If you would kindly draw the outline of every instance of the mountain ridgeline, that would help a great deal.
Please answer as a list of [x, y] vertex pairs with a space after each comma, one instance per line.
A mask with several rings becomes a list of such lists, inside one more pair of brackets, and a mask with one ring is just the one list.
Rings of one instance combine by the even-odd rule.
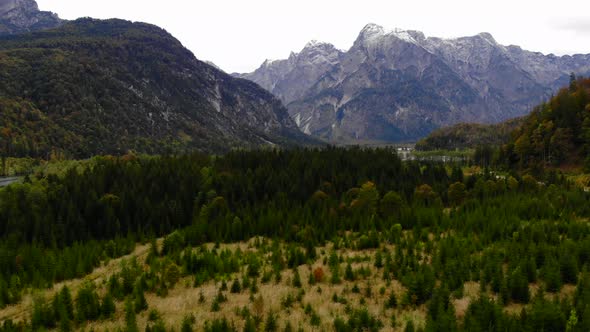
[[178, 41], [162, 29], [152, 25], [118, 20], [98, 20], [86, 18], [65, 23], [54, 29], [0, 37], [0, 122], [2, 146], [6, 153], [17, 156], [45, 156], [52, 151], [61, 151], [72, 157], [84, 157], [105, 153], [120, 154], [132, 150], [149, 153], [193, 151], [220, 152], [235, 148], [254, 148], [268, 146], [301, 144], [316, 142], [300, 132], [279, 100], [252, 82], [232, 77], [199, 60]]
[[435, 129], [463, 122], [494, 123], [528, 114], [534, 106], [547, 99], [560, 87], [566, 84], [570, 73], [590, 74], [590, 55], [556, 56], [526, 51], [516, 46], [505, 46], [498, 44], [490, 34], [484, 33], [475, 36], [452, 39], [425, 37], [422, 32], [399, 30], [389, 31], [370, 23], [361, 32], [349, 51], [338, 50], [332, 44], [311, 42], [299, 53], [292, 53], [287, 60], [267, 61], [253, 73], [236, 75], [252, 80], [277, 96], [286, 104], [291, 116], [305, 133], [338, 142], [360, 141], [364, 140], [395, 141], [414, 140], [425, 136]]

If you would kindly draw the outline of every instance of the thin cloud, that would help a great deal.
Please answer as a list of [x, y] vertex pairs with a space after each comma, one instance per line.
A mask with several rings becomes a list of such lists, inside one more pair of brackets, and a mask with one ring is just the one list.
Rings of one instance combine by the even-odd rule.
[[554, 24], [555, 27], [562, 30], [567, 30], [575, 33], [581, 35], [586, 35], [590, 36], [590, 20], [587, 18], [583, 18], [578, 17], [574, 18], [567, 18], [560, 20]]

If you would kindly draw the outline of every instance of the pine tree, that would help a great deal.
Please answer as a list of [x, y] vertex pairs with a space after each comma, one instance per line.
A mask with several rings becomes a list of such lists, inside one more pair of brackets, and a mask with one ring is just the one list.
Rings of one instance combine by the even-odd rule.
[[256, 332], [257, 330], [256, 323], [254, 319], [254, 318], [250, 317], [247, 317], [244, 327], [243, 332]]
[[397, 305], [397, 298], [395, 294], [392, 290], [389, 296], [386, 304], [388, 308], [395, 308]]
[[195, 322], [195, 317], [191, 315], [187, 316], [185, 316], [182, 322], [181, 328], [181, 332], [193, 332], [193, 326]]
[[302, 286], [301, 278], [299, 272], [297, 268], [295, 268], [294, 271], [293, 283], [293, 287], [299, 288], [303, 287]]
[[126, 332], [139, 332], [138, 326], [137, 325], [136, 314], [135, 309], [133, 303], [130, 299], [127, 299], [125, 306], [125, 316]]
[[276, 332], [278, 328], [277, 324], [277, 320], [275, 315], [273, 312], [269, 312], [265, 323], [265, 327], [264, 332]]
[[375, 255], [375, 261], [374, 266], [379, 269], [383, 267], [383, 259], [382, 254], [380, 250], [379, 249]]
[[64, 286], [60, 291], [60, 292], [56, 294], [53, 301], [53, 306], [54, 314], [59, 320], [66, 318], [70, 320], [74, 318], [74, 310], [72, 298], [71, 294], [68, 287]]
[[348, 263], [345, 269], [345, 280], [350, 281], [354, 281], [355, 277], [354, 278], [354, 273], [353, 271], [350, 263]]
[[90, 320], [90, 321], [98, 319], [100, 315], [100, 305], [98, 296], [92, 284], [86, 284], [79, 290], [77, 295], [76, 302], [76, 320], [80, 323]]
[[141, 282], [138, 282], [135, 287], [134, 294], [134, 299], [135, 313], [139, 313], [147, 309], [148, 308], [148, 304], [145, 298], [143, 287], [142, 288]]
[[104, 297], [101, 304], [101, 316], [106, 319], [112, 318], [114, 314], [116, 309], [115, 305], [114, 300], [110, 292], [107, 292]]
[[519, 303], [528, 303], [530, 299], [530, 293], [529, 289], [528, 278], [524, 274], [520, 267], [517, 267], [509, 277], [508, 281], [508, 285], [510, 292], [511, 299]]
[[241, 286], [239, 281], [236, 277], [233, 282], [231, 286], [230, 291], [231, 293], [236, 294], [241, 292]]
[[60, 332], [68, 332], [72, 331], [72, 325], [71, 318], [64, 307], [62, 307], [60, 311], [59, 320], [59, 328]]

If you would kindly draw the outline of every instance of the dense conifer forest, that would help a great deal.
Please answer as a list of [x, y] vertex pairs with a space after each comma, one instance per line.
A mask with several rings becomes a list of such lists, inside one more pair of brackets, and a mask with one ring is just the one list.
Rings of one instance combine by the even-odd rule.
[[[411, 31], [386, 31], [373, 23], [364, 28], [351, 50], [342, 53], [329, 44], [313, 42], [286, 61], [266, 62], [258, 71], [283, 96], [289, 80], [313, 87], [308, 92], [333, 84], [332, 91], [290, 103], [288, 111], [276, 97], [253, 82], [237, 78], [199, 60], [166, 30], [146, 23], [85, 18], [67, 22], [39, 9], [35, 1], [0, 1], [0, 29], [11, 35], [0, 36], [0, 332], [72, 331], [161, 332], [296, 332], [315, 331], [352, 332], [590, 332], [590, 79], [571, 75], [569, 84], [523, 117], [496, 124], [461, 124], [437, 130], [410, 149], [406, 141], [400, 151], [371, 140], [371, 128], [393, 132], [389, 138], [416, 137], [441, 123], [462, 119], [498, 119], [512, 112], [497, 105], [524, 107], [555, 83], [535, 83], [532, 77], [567, 82], [563, 71], [571, 60], [581, 65], [589, 58], [581, 55], [549, 59], [557, 67], [544, 70], [541, 55], [497, 44], [489, 33], [446, 41]], [[297, 129], [313, 133], [318, 124], [332, 131], [356, 128], [349, 138], [380, 148], [327, 146]], [[406, 129], [386, 128], [394, 117]]]
[[[522, 176], [517, 172], [501, 173], [440, 163], [402, 162], [393, 149], [329, 148], [321, 149], [299, 149], [283, 151], [235, 151], [222, 156], [192, 155], [152, 157], [145, 156], [97, 157], [57, 173], [39, 171], [26, 177], [23, 182], [0, 189], [0, 296], [2, 331], [56, 330], [187, 331], [273, 331], [314, 330], [357, 331], [589, 331], [590, 327], [590, 223], [590, 195], [556, 171], [545, 171], [543, 177]], [[184, 294], [195, 294], [174, 320], [161, 301]], [[97, 269], [111, 271], [95, 279]]]

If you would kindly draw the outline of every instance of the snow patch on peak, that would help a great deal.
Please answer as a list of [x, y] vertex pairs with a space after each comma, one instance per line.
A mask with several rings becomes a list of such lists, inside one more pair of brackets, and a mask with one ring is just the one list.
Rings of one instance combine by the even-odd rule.
[[361, 34], [381, 34], [384, 32], [384, 28], [381, 26], [373, 23], [369, 23], [362, 29]]
[[423, 39], [424, 35], [420, 32], [401, 29], [399, 28], [395, 28], [392, 30], [387, 30], [381, 26], [376, 24], [370, 23], [364, 27], [360, 34], [360, 38], [365, 41], [372, 41], [388, 36], [394, 37], [401, 40], [412, 43], [417, 43], [417, 39]]
[[493, 36], [489, 33], [487, 32], [483, 32], [476, 35], [482, 38], [488, 42], [493, 45], [496, 45], [497, 43]]
[[266, 59], [262, 65], [264, 67], [268, 67], [272, 65], [273, 63], [277, 62], [277, 60], [267, 59]]
[[305, 51], [318, 49], [322, 49], [331, 51], [337, 49], [332, 44], [315, 40], [312, 40], [306, 44], [302, 51]]
[[391, 31], [387, 34], [392, 35], [393, 35], [396, 37], [405, 41], [415, 43], [416, 41], [415, 39], [409, 31], [403, 30], [404, 29], [395, 28], [395, 29]]
[[327, 43], [320, 42], [314, 39], [309, 42], [308, 42], [304, 48], [313, 48]]

